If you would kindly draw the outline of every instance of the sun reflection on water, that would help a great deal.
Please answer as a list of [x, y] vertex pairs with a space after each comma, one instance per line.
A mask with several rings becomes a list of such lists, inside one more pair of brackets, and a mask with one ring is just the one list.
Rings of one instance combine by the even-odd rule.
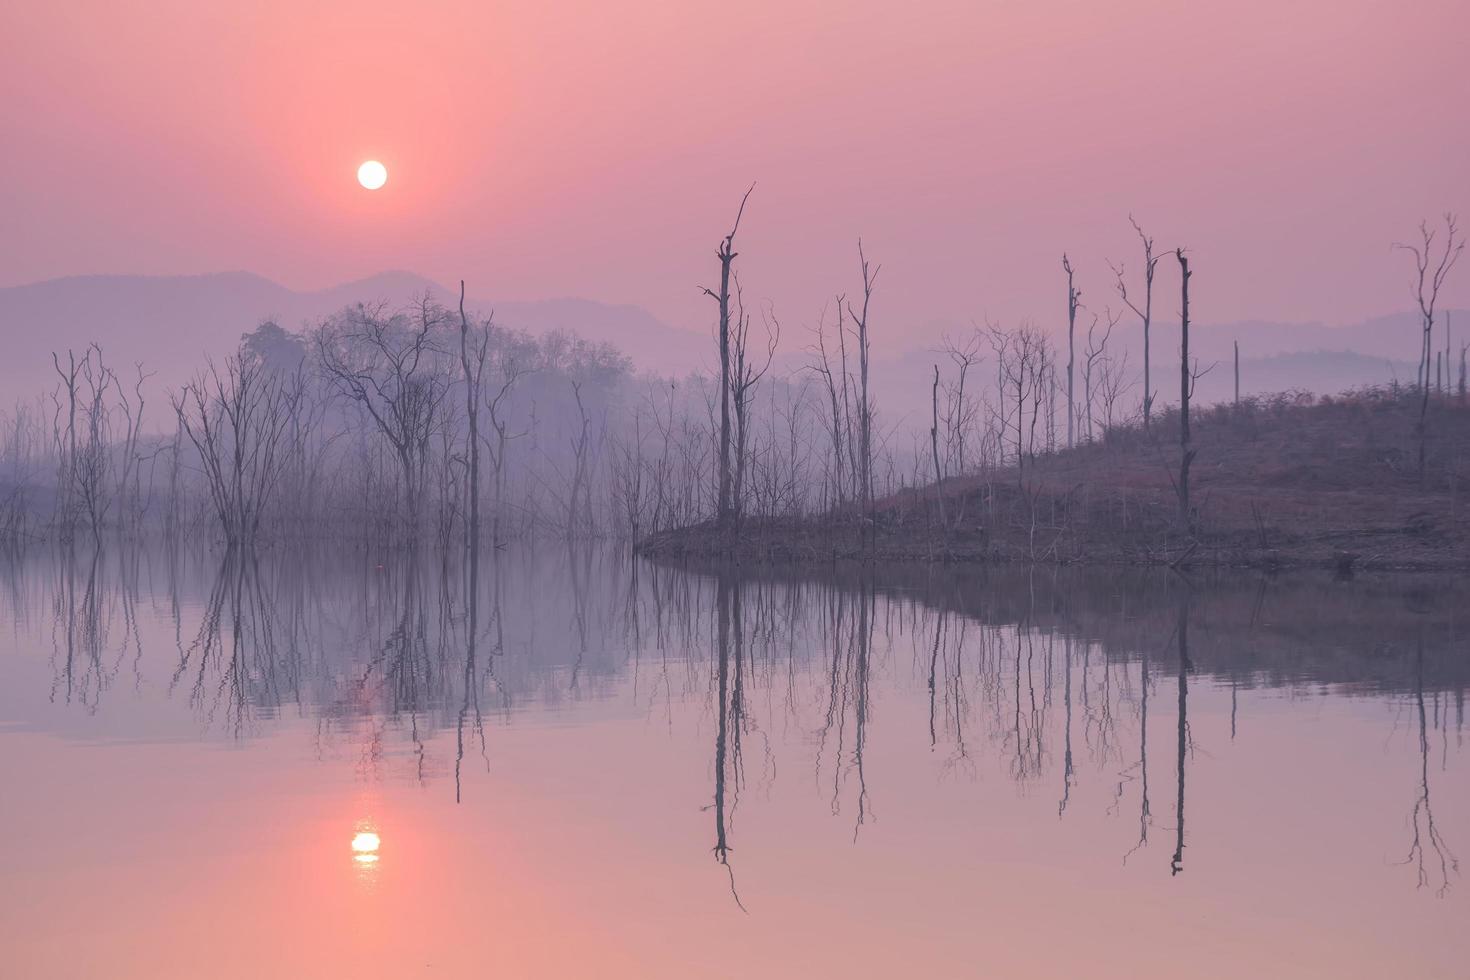
[[371, 872], [379, 861], [379, 851], [381, 844], [380, 836], [376, 831], [369, 829], [360, 829], [354, 835], [351, 841], [352, 858], [359, 870], [364, 873]]

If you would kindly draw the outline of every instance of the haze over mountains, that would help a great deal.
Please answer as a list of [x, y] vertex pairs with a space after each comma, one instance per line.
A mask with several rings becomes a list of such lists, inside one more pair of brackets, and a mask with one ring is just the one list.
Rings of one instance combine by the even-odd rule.
[[[206, 356], [221, 356], [265, 318], [296, 330], [353, 303], [383, 301], [397, 307], [426, 292], [452, 307], [458, 293], [411, 272], [389, 272], [322, 290], [296, 291], [249, 272], [231, 272], [200, 276], [153, 277], [118, 275], [68, 277], [0, 289], [0, 381], [7, 402], [52, 388], [51, 352], [100, 343], [114, 365], [141, 363], [156, 374], [155, 387], [175, 387], [201, 366]], [[1417, 326], [1413, 314], [1405, 312], [1342, 326], [1256, 322], [1199, 325], [1191, 343], [1203, 366], [1220, 365], [1200, 382], [1204, 400], [1229, 397], [1233, 341], [1241, 343], [1242, 389], [1245, 393], [1300, 389], [1321, 393], [1413, 376]], [[614, 345], [630, 355], [640, 369], [675, 375], [711, 368], [715, 359], [710, 330], [670, 326], [639, 307], [572, 298], [522, 302], [495, 300], [470, 293], [470, 308], [495, 311], [497, 322], [539, 334], [559, 328]], [[946, 356], [935, 353], [944, 334], [959, 335], [971, 328], [967, 322], [906, 327], [900, 314], [885, 310], [876, 328], [874, 376], [889, 420], [925, 411], [933, 363], [948, 367]], [[1178, 379], [1173, 363], [1178, 325], [1166, 304], [1156, 304], [1154, 371], [1160, 401], [1170, 401]], [[781, 368], [796, 369], [810, 340], [804, 321], [787, 313]], [[1110, 351], [1128, 350], [1133, 370], [1142, 370], [1138, 321], [1126, 316], [1114, 331]], [[1454, 372], [1462, 337], [1470, 337], [1470, 314], [1454, 312]], [[1079, 320], [1078, 350], [1083, 348], [1088, 315]], [[1047, 324], [1063, 343], [1065, 328]], [[1443, 333], [1437, 328], [1436, 348], [1443, 349]]]
[[[9, 354], [0, 373], [0, 382], [11, 388], [50, 369], [51, 351], [83, 347], [95, 340], [118, 364], [140, 360], [162, 378], [185, 377], [201, 365], [206, 355], [218, 356], [233, 349], [242, 335], [269, 318], [294, 331], [354, 303], [383, 301], [395, 307], [407, 304], [426, 292], [447, 305], [457, 304], [457, 291], [412, 273], [392, 271], [322, 290], [296, 291], [249, 272], [164, 277], [109, 275], [69, 277], [0, 289], [0, 335]], [[574, 299], [515, 302], [492, 301], [471, 293], [466, 304], [472, 310], [495, 310], [497, 321], [539, 333], [563, 328], [640, 353], [639, 363], [656, 370], [683, 370], [698, 362], [704, 338], [665, 325], [641, 309]]]

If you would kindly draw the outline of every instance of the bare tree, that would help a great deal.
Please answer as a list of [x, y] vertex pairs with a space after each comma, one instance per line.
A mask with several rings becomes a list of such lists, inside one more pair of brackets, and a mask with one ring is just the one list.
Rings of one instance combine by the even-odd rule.
[[[489, 324], [475, 335], [472, 349], [470, 324], [465, 311], [465, 285], [462, 279], [459, 299], [460, 335], [460, 358], [465, 387], [466, 415], [468, 426], [467, 448], [468, 466], [469, 526], [467, 530], [468, 559], [472, 564], [478, 561], [480, 517], [479, 513], [480, 501], [479, 483], [480, 477], [480, 440], [478, 423], [482, 383], [489, 345]], [[471, 603], [477, 599], [472, 595]]]
[[1234, 366], [1234, 407], [1238, 408], [1240, 403], [1240, 364], [1239, 343], [1237, 339], [1233, 344]]
[[434, 360], [439, 351], [434, 333], [445, 317], [425, 296], [414, 316], [388, 316], [381, 307], [359, 306], [318, 332], [317, 345], [322, 370], [340, 393], [364, 409], [393, 450], [399, 466], [402, 483], [402, 505], [409, 541], [416, 540], [424, 499], [424, 485], [430, 437], [439, 421], [440, 408], [447, 392], [446, 380], [437, 372]]
[[[1008, 431], [1013, 429], [1018, 485], [1023, 481], [1029, 430], [1031, 448], [1034, 452], [1036, 426], [1041, 401], [1045, 394], [1049, 355], [1045, 338], [1032, 325], [1024, 324], [1013, 330], [1004, 330], [996, 326], [990, 326], [990, 343], [996, 357], [999, 404], [997, 415], [998, 442], [1003, 447]], [[1027, 424], [1027, 404], [1031, 407], [1029, 428]], [[1008, 399], [1014, 403], [1014, 416], [1007, 404]]]
[[575, 378], [570, 381], [577, 410], [579, 424], [573, 440], [574, 467], [569, 500], [566, 533], [569, 538], [576, 537], [579, 530], [590, 532], [592, 523], [589, 518], [579, 529], [579, 515], [590, 517], [591, 507], [590, 492], [590, 420], [582, 395], [583, 380]]
[[865, 523], [870, 520], [873, 495], [872, 462], [872, 432], [873, 410], [869, 387], [869, 357], [870, 353], [869, 324], [870, 305], [874, 286], [882, 266], [871, 266], [865, 255], [860, 239], [858, 247], [863, 285], [863, 297], [860, 311], [848, 303], [847, 308], [849, 317], [853, 322], [858, 348], [859, 369], [858, 390], [858, 460], [861, 508]]
[[940, 373], [938, 363], [933, 366], [933, 383], [931, 389], [931, 402], [932, 420], [930, 433], [935, 485], [935, 492], [938, 502], [941, 525], [947, 527], [947, 520], [944, 511], [944, 492], [941, 485], [943, 478], [939, 454], [938, 435], [939, 425], [938, 402], [938, 392], [940, 381]]
[[[54, 368], [60, 379], [58, 386], [51, 396], [54, 408], [53, 417], [53, 436], [58, 464], [57, 478], [58, 498], [55, 514], [63, 543], [70, 543], [74, 534], [76, 517], [75, 490], [78, 455], [77, 432], [78, 401], [81, 394], [81, 369], [73, 352], [68, 350], [68, 365], [63, 369], [56, 353], [52, 354]], [[90, 347], [85, 356], [90, 357]]]
[[1102, 403], [1104, 435], [1122, 421], [1118, 416], [1117, 405], [1137, 381], [1129, 377], [1128, 356], [1126, 349], [1119, 358], [1104, 357], [1099, 364], [1098, 377], [1098, 395]]
[[1432, 360], [1432, 333], [1437, 300], [1448, 274], [1464, 251], [1465, 239], [1458, 232], [1456, 215], [1447, 212], [1444, 216], [1445, 236], [1442, 247], [1436, 258], [1434, 244], [1438, 233], [1425, 220], [1420, 223], [1421, 240], [1419, 244], [1395, 244], [1395, 248], [1410, 252], [1414, 257], [1416, 277], [1412, 284], [1413, 294], [1421, 315], [1421, 331], [1418, 380], [1420, 400], [1419, 417], [1415, 427], [1418, 440], [1418, 471], [1421, 484], [1425, 478], [1426, 423], [1430, 395]]
[[[633, 415], [633, 432], [629, 441], [613, 438], [613, 455], [610, 472], [612, 497], [620, 504], [621, 515], [626, 525], [631, 543], [636, 547], [644, 527], [644, 514], [647, 503], [645, 495], [645, 476], [648, 466], [644, 456], [644, 435], [642, 405], [635, 407]], [[653, 476], [657, 483], [658, 472]]]
[[[121, 441], [117, 448], [118, 455], [116, 496], [119, 504], [119, 519], [124, 522], [136, 522], [142, 518], [141, 510], [143, 506], [140, 470], [145, 458], [139, 451], [145, 405], [144, 384], [154, 372], [145, 372], [141, 362], [135, 362], [135, 378], [131, 397], [119, 381], [115, 385], [123, 420], [123, 429]], [[156, 456], [157, 449], [151, 455]]]
[[730, 307], [732, 264], [737, 255], [733, 244], [746, 203], [754, 187], [754, 182], [743, 197], [734, 224], [717, 248], [717, 258], [720, 264], [720, 284], [718, 293], [705, 286], [703, 292], [718, 303], [718, 342], [720, 361], [720, 415], [717, 519], [721, 528], [728, 527], [732, 511], [733, 473], [731, 455], [731, 406], [730, 397], [731, 375], [731, 311]]
[[1180, 413], [1180, 436], [1181, 456], [1177, 490], [1179, 502], [1181, 531], [1187, 535], [1192, 532], [1190, 493], [1190, 468], [1196, 456], [1192, 443], [1190, 425], [1190, 404], [1195, 378], [1189, 358], [1189, 282], [1192, 274], [1183, 247], [1175, 249], [1181, 272], [1181, 316], [1180, 383], [1181, 398]]
[[957, 372], [955, 381], [945, 385], [946, 401], [945, 421], [946, 454], [954, 463], [955, 472], [962, 474], [968, 472], [968, 433], [973, 424], [976, 410], [974, 397], [967, 389], [967, 377], [970, 369], [980, 361], [981, 338], [977, 329], [961, 342], [948, 337], [944, 339], [942, 350], [955, 365]]
[[736, 521], [743, 517], [746, 491], [747, 462], [750, 446], [750, 412], [752, 391], [769, 370], [779, 341], [781, 325], [770, 310], [762, 312], [766, 335], [766, 348], [763, 361], [756, 361], [756, 355], [749, 349], [750, 319], [743, 306], [743, 292], [736, 276], [736, 314], [731, 339], [731, 368], [730, 391], [735, 424], [734, 449], [735, 470], [731, 505]]
[[1076, 414], [1074, 380], [1075, 346], [1075, 328], [1077, 311], [1080, 305], [1081, 292], [1074, 285], [1074, 269], [1065, 252], [1062, 258], [1062, 265], [1067, 277], [1068, 299], [1068, 346], [1067, 379], [1067, 444], [1069, 449], [1075, 445], [1075, 428]]
[[487, 435], [484, 443], [490, 453], [495, 500], [491, 531], [493, 546], [500, 547], [503, 543], [503, 531], [506, 506], [506, 488], [507, 458], [511, 442], [526, 435], [529, 429], [512, 432], [510, 402], [520, 381], [537, 369], [535, 341], [495, 326], [492, 318], [483, 325], [488, 339], [493, 337], [494, 384], [484, 392], [484, 405], [493, 435], [493, 443]]
[[1447, 309], [1445, 313], [1445, 347], [1443, 352], [1444, 374], [1444, 382], [1441, 388], [1442, 394], [1448, 391], [1452, 383], [1451, 374], [1453, 369], [1452, 358], [1452, 322], [1451, 311]]
[[262, 518], [277, 486], [287, 455], [285, 443], [291, 417], [304, 389], [301, 372], [287, 378], [269, 373], [260, 361], [239, 350], [226, 359], [223, 375], [213, 362], [171, 400], [180, 426], [197, 452], [217, 517], [229, 548], [251, 545], [259, 534]]
[[1088, 330], [1083, 370], [1084, 380], [1084, 406], [1086, 413], [1086, 438], [1089, 443], [1094, 441], [1094, 373], [1099, 363], [1106, 359], [1106, 351], [1108, 342], [1121, 314], [1114, 314], [1110, 308], [1105, 308], [1106, 328], [1100, 337], [1096, 336], [1100, 317], [1094, 314]]
[[1154, 254], [1153, 238], [1145, 234], [1131, 214], [1129, 219], [1142, 244], [1144, 253], [1144, 293], [1142, 309], [1128, 297], [1124, 268], [1121, 263], [1113, 268], [1117, 281], [1117, 290], [1121, 298], [1140, 319], [1143, 327], [1143, 414], [1145, 430], [1151, 425], [1151, 410], [1154, 398], [1150, 372], [1150, 337], [1152, 294], [1155, 269], [1160, 257]]
[[839, 350], [835, 364], [827, 345], [826, 309], [822, 314], [815, 329], [816, 343], [810, 350], [814, 360], [808, 367], [821, 377], [828, 399], [828, 411], [823, 419], [832, 447], [831, 491], [827, 503], [831, 506], [840, 506], [845, 499], [847, 468], [851, 463], [845, 452], [850, 440], [850, 428], [847, 393], [847, 372], [845, 351], [844, 298], [839, 296], [836, 303], [838, 316], [836, 328]]
[[[59, 461], [58, 476], [59, 501], [56, 513], [64, 542], [72, 540], [78, 517], [85, 517], [95, 542], [100, 543], [102, 529], [115, 498], [113, 477], [115, 470], [111, 401], [114, 393], [123, 406], [127, 427], [122, 453], [126, 459], [136, 450], [136, 420], [126, 395], [114, 371], [106, 365], [100, 345], [90, 344], [79, 361], [69, 350], [67, 367], [61, 367], [58, 355], [52, 352], [53, 366], [61, 381], [52, 397], [55, 408], [53, 427]], [[126, 485], [130, 468], [123, 473], [121, 483]], [[64, 411], [67, 420], [64, 429], [60, 421]]]

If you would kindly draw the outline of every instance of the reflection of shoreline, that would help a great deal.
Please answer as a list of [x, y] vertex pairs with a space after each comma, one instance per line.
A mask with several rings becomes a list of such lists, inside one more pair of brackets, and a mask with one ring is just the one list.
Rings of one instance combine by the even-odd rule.
[[[17, 622], [40, 622], [39, 608], [50, 612], [54, 699], [95, 707], [122, 668], [138, 672], [144, 645], [138, 610], [160, 612], [172, 628], [176, 662], [169, 683], [172, 696], [186, 699], [211, 726], [243, 735], [242, 724], [285, 709], [307, 709], [330, 722], [400, 715], [432, 731], [461, 724], [468, 689], [482, 711], [510, 711], [526, 700], [550, 705], [603, 698], [650, 650], [694, 660], [713, 659], [708, 628], [717, 592], [713, 576], [630, 561], [614, 549], [589, 549], [572, 558], [554, 549], [548, 556], [498, 552], [484, 564], [475, 605], [465, 602], [465, 574], [453, 564], [427, 559], [345, 567], [340, 557], [267, 554], [250, 560], [142, 550], [79, 555], [36, 551], [9, 566]], [[1460, 716], [1470, 676], [1460, 612], [1470, 586], [1421, 576], [1339, 583], [1327, 577], [1199, 576], [1192, 586], [1191, 664], [1198, 675], [1226, 680], [1234, 690], [1323, 684], [1345, 693], [1457, 692]], [[1151, 573], [1097, 575], [1094, 570], [1011, 575], [965, 569], [878, 566], [862, 572], [844, 568], [818, 580], [766, 569], [730, 571], [761, 617], [780, 611], [785, 632], [812, 631], [831, 595], [856, 594], [911, 616], [953, 615], [956, 634], [1019, 624], [1120, 664], [1155, 655], [1174, 629], [1180, 581]], [[823, 660], [830, 645], [797, 643], [789, 653], [797, 662]], [[465, 630], [473, 609], [480, 610], [473, 643]], [[467, 672], [466, 649], [483, 650]], [[1405, 641], [1422, 636], [1423, 652]]]
[[[1089, 756], [1107, 768], [1091, 774], [1118, 786], [1113, 808], [1138, 806], [1138, 847], [1147, 847], [1152, 816], [1147, 794], [1169, 792], [1148, 769], [1147, 721], [1177, 729], [1174, 776], [1180, 783], [1195, 747], [1184, 715], [1209, 718], [1209, 689], [1229, 691], [1231, 728], [1250, 732], [1252, 689], [1267, 687], [1418, 699], [1423, 731], [1463, 731], [1468, 664], [1460, 653], [1454, 586], [1414, 577], [1398, 592], [1385, 581], [1201, 576], [1191, 588], [1168, 576], [1001, 575], [914, 568], [847, 570], [820, 580], [726, 569], [718, 577], [629, 561], [614, 550], [492, 557], [475, 577], [435, 559], [363, 565], [336, 578], [315, 578], [311, 561], [272, 555], [207, 565], [179, 555], [130, 553], [10, 567], [36, 628], [49, 609], [54, 695], [94, 711], [119, 664], [172, 662], [169, 683], [138, 673], [138, 686], [156, 684], [193, 708], [207, 726], [241, 737], [289, 709], [316, 718], [319, 746], [340, 735], [356, 749], [361, 775], [376, 779], [389, 755], [422, 783], [451, 769], [428, 744], [451, 728], [457, 788], [466, 749], [491, 763], [484, 722], [528, 706], [587, 710], [628, 697], [643, 711], [678, 702], [703, 706], [714, 726], [715, 855], [730, 859], [747, 756], [758, 779], [777, 768], [767, 733], [781, 728], [811, 733], [820, 791], [855, 835], [882, 800], [882, 780], [869, 778], [868, 737], [882, 730], [884, 685], [920, 684], [927, 694], [927, 743], [947, 757], [943, 767], [972, 769], [986, 742], [1021, 786], [1061, 772], [1057, 818], [1066, 817]], [[171, 644], [144, 637], [137, 624], [140, 607], [169, 623]], [[1176, 863], [1184, 858], [1182, 784], [1176, 801]], [[366, 875], [378, 864], [376, 848], [354, 862]], [[1175, 685], [1178, 708], [1155, 696]], [[481, 581], [476, 604], [466, 601], [471, 578]]]
[[[1134, 663], [1147, 650], [1152, 657], [1175, 628], [1180, 590], [1189, 589], [1196, 624], [1191, 638], [1192, 673], [1234, 680], [1243, 687], [1286, 687], [1301, 683], [1334, 685], [1343, 693], [1412, 693], [1413, 648], [1406, 638], [1422, 633], [1426, 643], [1427, 683], [1437, 691], [1470, 689], [1470, 661], [1462, 655], [1470, 630], [1462, 611], [1470, 606], [1470, 576], [1423, 573], [1371, 573], [1345, 581], [1327, 573], [1302, 572], [1270, 576], [1248, 571], [1202, 570], [1184, 580], [1172, 572], [1145, 568], [1027, 567], [905, 562], [823, 566], [746, 564], [740, 567], [745, 581], [791, 588], [861, 590], [951, 613], [986, 626], [1017, 624], [1095, 644], [1111, 659]], [[720, 565], [694, 563], [650, 566], [711, 579]]]

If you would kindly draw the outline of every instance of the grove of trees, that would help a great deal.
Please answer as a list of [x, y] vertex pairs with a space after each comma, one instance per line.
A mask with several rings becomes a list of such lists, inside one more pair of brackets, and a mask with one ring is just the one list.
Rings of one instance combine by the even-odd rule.
[[[107, 534], [201, 536], [233, 548], [280, 540], [337, 539], [384, 545], [480, 546], [528, 536], [641, 539], [704, 522], [727, 534], [749, 519], [821, 517], [870, 525], [877, 500], [962, 477], [1008, 482], [1024, 490], [1035, 461], [1133, 428], [1148, 433], [1168, 418], [1181, 528], [1191, 524], [1189, 399], [1203, 368], [1188, 354], [1189, 255], [1180, 248], [1179, 403], [1165, 406], [1155, 387], [1158, 329], [1153, 290], [1161, 251], [1135, 221], [1144, 262], [1136, 277], [1122, 264], [1110, 265], [1119, 308], [1092, 309], [1083, 302], [1084, 264], [1062, 256], [1067, 292], [1064, 333], [1032, 322], [979, 324], [936, 349], [924, 419], [884, 415], [873, 375], [872, 338], [903, 329], [884, 306], [879, 265], [859, 241], [855, 277], [800, 334], [785, 329], [769, 303], [750, 302], [740, 275], [736, 237], [752, 196], [749, 190], [716, 250], [714, 369], [678, 378], [640, 373], [624, 353], [564, 331], [533, 335], [480, 313], [448, 308], [427, 295], [405, 309], [361, 303], [295, 331], [269, 321], [244, 334], [236, 351], [205, 364], [161, 406], [145, 400], [147, 365], [124, 366], [100, 346], [55, 354], [52, 391], [18, 403], [0, 419], [0, 539], [15, 541], [51, 535], [68, 542]], [[1438, 363], [1436, 303], [1464, 242], [1451, 215], [1441, 239], [1427, 226], [1414, 247], [1421, 369], [1416, 384], [1421, 479], [1431, 388], [1454, 398], [1448, 323]], [[1117, 338], [1141, 327], [1143, 375], [1138, 378]], [[1466, 397], [1463, 344], [1457, 397]]]

